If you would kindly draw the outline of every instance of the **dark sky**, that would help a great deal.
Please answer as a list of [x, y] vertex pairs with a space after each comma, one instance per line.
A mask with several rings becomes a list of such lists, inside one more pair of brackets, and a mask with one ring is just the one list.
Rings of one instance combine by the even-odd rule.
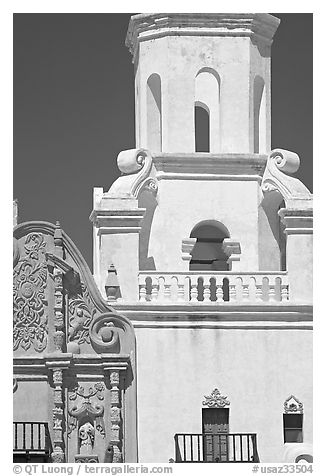
[[[116, 165], [116, 156], [122, 150], [134, 147], [134, 100], [133, 67], [130, 54], [124, 44], [130, 14], [14, 14], [14, 196], [19, 202], [19, 222], [31, 220], [60, 221], [63, 228], [77, 245], [92, 269], [92, 226], [88, 218], [92, 208], [92, 191], [94, 186], [101, 186], [106, 191], [120, 174]], [[272, 49], [272, 148], [279, 147], [295, 151], [301, 156], [301, 167], [297, 175], [312, 191], [312, 14], [273, 14], [281, 19]]]

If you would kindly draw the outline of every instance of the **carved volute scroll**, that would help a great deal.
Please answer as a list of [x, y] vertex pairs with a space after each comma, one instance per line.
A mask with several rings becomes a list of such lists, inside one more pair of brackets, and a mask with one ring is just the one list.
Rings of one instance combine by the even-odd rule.
[[21, 258], [17, 241], [14, 241], [14, 261], [13, 284], [14, 313], [13, 346], [14, 350], [20, 348], [26, 351], [32, 347], [36, 352], [41, 352], [45, 350], [48, 342], [48, 322], [46, 292], [47, 278], [48, 273], [45, 253], [46, 249], [46, 242], [42, 233], [29, 233], [25, 238], [23, 247], [24, 249], [24, 254]]
[[264, 193], [272, 192], [276, 191], [281, 194], [287, 207], [292, 208], [311, 208], [312, 204], [312, 195], [302, 182], [297, 178], [289, 176], [288, 174], [293, 174], [299, 169], [300, 163], [299, 156], [293, 152], [281, 149], [274, 149], [269, 156], [263, 177], [261, 187]]
[[141, 189], [144, 187], [151, 191], [155, 194], [157, 191], [157, 183], [153, 175], [152, 157], [149, 151], [145, 149], [131, 149], [120, 152], [117, 159], [117, 163], [122, 175], [114, 182], [106, 195], [109, 197], [126, 197], [137, 198]]
[[203, 406], [207, 406], [210, 408], [222, 408], [230, 405], [230, 403], [227, 398], [226, 396], [221, 395], [220, 391], [216, 388], [211, 392], [210, 396], [205, 396], [205, 400], [202, 403]]

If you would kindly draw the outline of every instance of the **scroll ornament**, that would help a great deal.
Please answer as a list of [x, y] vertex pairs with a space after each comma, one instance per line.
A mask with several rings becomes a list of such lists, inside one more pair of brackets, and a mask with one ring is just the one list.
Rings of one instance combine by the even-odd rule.
[[289, 176], [288, 174], [293, 174], [299, 169], [300, 163], [299, 156], [293, 152], [281, 149], [274, 149], [270, 154], [268, 158], [266, 168], [262, 180], [261, 188], [264, 193], [276, 191], [282, 195], [285, 201], [286, 207], [297, 208], [311, 208], [312, 195], [302, 182], [297, 178]]
[[111, 313], [103, 314], [96, 317], [93, 321], [90, 328], [90, 336], [93, 346], [101, 352], [112, 352], [114, 347], [119, 343], [119, 331], [115, 324], [115, 320]]
[[109, 197], [123, 197], [138, 198], [140, 190], [144, 187], [153, 192], [156, 193], [157, 189], [157, 182], [152, 176], [152, 157], [149, 151], [141, 148], [142, 149], [131, 149], [120, 152], [117, 159], [117, 164], [122, 174], [112, 185], [106, 196]]
[[14, 312], [13, 347], [15, 351], [20, 347], [26, 351], [33, 345], [35, 351], [41, 352], [47, 347], [47, 324], [48, 320], [46, 310], [47, 300], [46, 302], [45, 291], [47, 279], [47, 267], [45, 253], [46, 245], [43, 235], [39, 233], [31, 233], [27, 235], [24, 245], [25, 256], [18, 261], [19, 254], [16, 246], [16, 252], [14, 249], [14, 265], [15, 263], [13, 281]]

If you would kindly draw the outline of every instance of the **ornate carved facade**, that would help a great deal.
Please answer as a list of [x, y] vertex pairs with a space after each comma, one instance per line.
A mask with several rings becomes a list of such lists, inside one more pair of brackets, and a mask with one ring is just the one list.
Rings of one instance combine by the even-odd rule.
[[[133, 328], [128, 320], [114, 312], [100, 296], [86, 264], [73, 243], [60, 228], [59, 224], [32, 222], [16, 226], [14, 233], [14, 393], [15, 421], [30, 422], [43, 422], [49, 435], [46, 442], [43, 434], [39, 435], [48, 459], [57, 462], [79, 461], [102, 462], [108, 459], [108, 454], [113, 448], [113, 461], [117, 462], [137, 460], [134, 353], [135, 345]], [[29, 444], [21, 439], [36, 431], [33, 426], [28, 429], [25, 422], [25, 429], [16, 435], [18, 448]], [[135, 434], [133, 440], [125, 441], [120, 412], [123, 412], [128, 431]], [[26, 392], [30, 392], [35, 398], [35, 405], [27, 407], [24, 402]]]

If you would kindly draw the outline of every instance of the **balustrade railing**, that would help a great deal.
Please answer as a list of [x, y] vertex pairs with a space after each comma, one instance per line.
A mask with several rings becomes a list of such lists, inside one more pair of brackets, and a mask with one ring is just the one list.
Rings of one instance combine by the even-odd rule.
[[181, 272], [163, 272], [153, 271], [151, 272], [143, 271], [139, 273], [139, 301], [144, 302], [161, 302], [180, 303], [189, 302], [196, 303], [200, 302], [207, 303], [213, 303], [232, 302], [236, 303], [269, 302], [281, 302], [289, 300], [288, 285], [288, 277], [286, 272], [241, 272], [235, 273], [231, 271], [217, 272], [213, 273], [205, 271], [200, 273], [191, 271], [185, 273]]
[[14, 455], [19, 453], [21, 454], [25, 454], [28, 461], [28, 456], [32, 454], [41, 454], [47, 456], [49, 456], [51, 449], [51, 444], [48, 423], [42, 422], [14, 422], [13, 440], [13, 447]]
[[259, 458], [257, 448], [257, 439], [256, 434], [250, 433], [237, 433], [195, 434], [185, 434], [183, 433], [174, 435], [175, 445], [175, 462], [183, 462], [200, 463], [207, 462], [224, 463], [233, 462], [231, 463], [244, 462], [250, 463], [259, 462]]

